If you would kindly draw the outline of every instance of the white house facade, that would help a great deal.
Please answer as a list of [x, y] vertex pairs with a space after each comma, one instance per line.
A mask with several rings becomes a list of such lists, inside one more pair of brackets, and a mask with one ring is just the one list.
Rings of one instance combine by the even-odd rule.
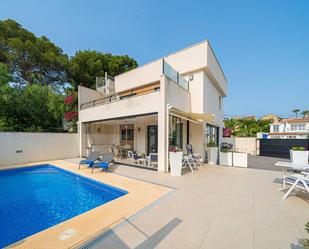
[[270, 125], [270, 130], [269, 137], [275, 139], [275, 138], [282, 139], [305, 139], [309, 137], [309, 117], [304, 117], [306, 118], [295, 118], [283, 119], [279, 122], [274, 123]]
[[205, 146], [211, 139], [219, 144], [223, 125], [223, 100], [227, 93], [227, 81], [216, 57], [208, 41], [204, 41], [119, 75], [113, 78], [107, 77], [97, 80], [97, 90], [82, 87], [78, 88], [79, 126], [80, 155], [85, 156], [91, 151], [113, 151], [115, 155], [115, 162], [149, 168], [164, 172], [169, 170], [168, 152], [171, 147], [175, 147], [185, 150], [185, 144], [192, 144], [193, 151], [199, 153], [205, 158]]

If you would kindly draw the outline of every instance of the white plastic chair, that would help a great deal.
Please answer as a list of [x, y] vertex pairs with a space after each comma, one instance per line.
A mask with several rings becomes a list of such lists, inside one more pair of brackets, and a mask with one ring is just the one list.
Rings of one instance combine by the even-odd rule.
[[284, 196], [283, 199], [286, 199], [292, 191], [298, 187], [306, 190], [309, 195], [309, 173], [305, 172], [301, 172], [301, 174], [294, 174], [290, 176], [286, 177], [285, 182], [286, 184], [290, 184], [292, 185]]

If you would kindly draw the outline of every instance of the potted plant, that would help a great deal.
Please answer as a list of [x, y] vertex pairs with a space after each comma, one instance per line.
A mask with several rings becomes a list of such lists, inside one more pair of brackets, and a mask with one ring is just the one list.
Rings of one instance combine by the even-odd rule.
[[242, 167], [246, 167], [247, 169], [248, 161], [248, 157], [247, 153], [243, 152], [233, 152], [233, 166]]
[[233, 145], [228, 143], [225, 143], [225, 142], [221, 144], [221, 150], [219, 154], [220, 165], [229, 166], [233, 166], [233, 156], [232, 151]]
[[207, 144], [207, 152], [208, 164], [217, 164], [218, 160], [218, 147], [216, 143], [217, 142], [211, 141]]
[[171, 176], [181, 176], [181, 175], [183, 152], [180, 148], [175, 147], [171, 147], [169, 151], [169, 158], [170, 168]]
[[292, 149], [290, 151], [290, 158], [292, 163], [304, 164], [308, 164], [309, 152], [305, 147], [292, 147]]

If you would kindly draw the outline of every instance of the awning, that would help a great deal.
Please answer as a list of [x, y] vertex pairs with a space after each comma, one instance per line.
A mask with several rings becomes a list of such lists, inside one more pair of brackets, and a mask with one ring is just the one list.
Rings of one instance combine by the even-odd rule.
[[173, 107], [170, 110], [170, 114], [174, 115], [187, 120], [200, 123], [204, 121], [209, 122], [209, 123], [214, 122], [215, 115], [213, 114], [205, 113], [201, 113], [185, 112]]

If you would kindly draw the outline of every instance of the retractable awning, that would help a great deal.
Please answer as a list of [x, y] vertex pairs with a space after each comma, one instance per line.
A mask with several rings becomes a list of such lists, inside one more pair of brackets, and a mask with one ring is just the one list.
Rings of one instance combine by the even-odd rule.
[[177, 116], [181, 118], [186, 119], [190, 121], [200, 123], [204, 121], [209, 122], [209, 123], [214, 122], [215, 115], [213, 114], [205, 113], [201, 113], [185, 112], [173, 107], [170, 110], [170, 114]]

